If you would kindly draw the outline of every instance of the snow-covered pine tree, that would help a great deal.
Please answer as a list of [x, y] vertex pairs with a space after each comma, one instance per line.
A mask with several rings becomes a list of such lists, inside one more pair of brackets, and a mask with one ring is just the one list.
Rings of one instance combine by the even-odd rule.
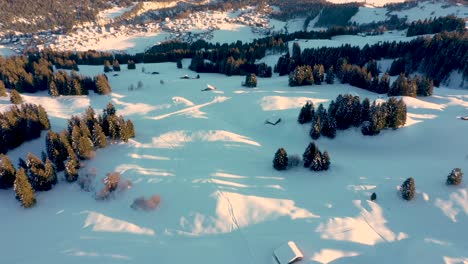
[[283, 148], [279, 148], [275, 154], [273, 161], [273, 167], [277, 170], [284, 170], [287, 168], [288, 164], [288, 158], [286, 150]]

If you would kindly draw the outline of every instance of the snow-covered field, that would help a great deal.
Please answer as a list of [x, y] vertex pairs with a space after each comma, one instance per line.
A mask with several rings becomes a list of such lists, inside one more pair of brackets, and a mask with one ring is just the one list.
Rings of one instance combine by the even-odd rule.
[[[272, 158], [278, 147], [285, 147], [289, 154], [302, 154], [310, 141], [308, 125], [299, 125], [296, 120], [300, 107], [308, 100], [326, 105], [340, 93], [350, 93], [377, 100], [377, 95], [351, 86], [339, 84], [291, 88], [287, 86], [287, 76], [259, 80], [257, 89], [246, 89], [239, 85], [244, 78], [202, 73], [200, 79], [182, 80], [179, 76], [196, 74], [186, 69], [190, 61], [183, 60], [184, 69], [176, 69], [175, 63], [145, 64], [146, 72], [159, 71], [160, 75], [143, 74], [139, 64], [134, 72], [125, 69], [116, 76], [108, 75], [114, 92], [106, 97], [96, 95], [52, 98], [44, 94], [23, 95], [26, 102], [42, 104], [48, 111], [54, 131], [65, 128], [67, 118], [74, 114], [81, 114], [89, 104], [99, 111], [109, 102], [113, 103], [120, 113], [133, 120], [138, 135], [127, 144], [115, 144], [98, 151], [94, 160], [87, 161], [82, 173], [95, 168], [98, 175], [96, 187], [107, 172], [118, 171], [133, 183], [133, 187], [110, 201], [95, 201], [91, 193], [80, 191], [78, 185], [60, 181], [52, 191], [37, 194], [38, 206], [27, 210], [21, 208], [12, 190], [0, 190], [0, 241], [3, 263], [229, 263], [275, 264], [272, 254], [275, 248], [293, 239], [304, 254], [304, 263], [467, 263], [468, 187], [466, 180], [458, 187], [445, 186], [445, 177], [455, 166], [467, 171], [467, 122], [456, 118], [467, 114], [468, 91], [443, 88], [435, 89], [435, 95], [427, 98], [405, 98], [409, 112], [406, 126], [398, 130], [388, 130], [375, 137], [363, 137], [358, 129], [339, 131], [335, 139], [320, 138], [317, 142], [321, 150], [329, 150], [333, 164], [328, 172], [316, 173], [300, 167], [278, 173], [272, 167]], [[155, 212], [135, 211], [129, 207], [136, 197], [160, 194], [163, 201]], [[415, 177], [417, 194], [413, 201], [407, 202], [398, 197], [397, 187], [408, 177]], [[44, 146], [43, 137], [8, 153], [14, 162], [29, 151], [39, 155]], [[93, 75], [102, 72], [102, 66], [79, 66], [82, 74]], [[282, 122], [275, 126], [264, 125], [264, 121], [270, 118], [281, 118]], [[127, 87], [140, 81], [145, 85], [142, 89], [129, 91]], [[8, 107], [8, 98], [0, 98], [1, 109]], [[214, 91], [202, 92], [208, 83], [217, 87]], [[378, 194], [377, 202], [368, 201], [372, 191]]]
[[13, 50], [5, 46], [1, 45], [0, 46], [0, 56], [10, 56], [15, 54]]

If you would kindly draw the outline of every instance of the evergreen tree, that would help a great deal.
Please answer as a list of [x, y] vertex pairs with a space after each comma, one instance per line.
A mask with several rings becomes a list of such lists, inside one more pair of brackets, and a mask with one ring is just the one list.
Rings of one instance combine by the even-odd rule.
[[114, 59], [112, 66], [113, 67], [113, 71], [119, 71], [121, 70], [120, 65], [118, 61], [119, 60]]
[[410, 200], [414, 198], [415, 192], [415, 182], [413, 178], [411, 177], [410, 176], [401, 186], [401, 190], [402, 198], [406, 200]]
[[320, 65], [314, 65], [313, 70], [313, 77], [314, 83], [319, 85], [323, 82], [324, 78], [324, 71], [325, 73], [324, 67], [321, 63]]
[[246, 77], [245, 81], [244, 86], [251, 88], [256, 87], [257, 85], [257, 78], [255, 74], [251, 73], [251, 74], [246, 75]]
[[125, 123], [125, 126], [126, 132], [129, 138], [134, 138], [136, 134], [135, 131], [133, 122], [131, 120], [127, 120]]
[[363, 100], [361, 110], [361, 122], [370, 121], [370, 101], [367, 97]]
[[284, 170], [287, 168], [288, 164], [288, 158], [286, 150], [283, 148], [279, 148], [281, 149], [278, 149], [273, 160], [273, 167], [277, 170]]
[[298, 42], [294, 42], [293, 44], [292, 51], [292, 57], [291, 57], [298, 65], [302, 64], [301, 61], [301, 50], [300, 46]]
[[322, 170], [328, 170], [331, 163], [330, 157], [327, 151], [324, 151], [324, 152], [322, 156]]
[[103, 74], [95, 76], [94, 80], [96, 85], [96, 90], [95, 92], [102, 95], [109, 94], [112, 90], [109, 83], [107, 77], [104, 75]]
[[317, 151], [314, 156], [311, 164], [310, 169], [314, 171], [319, 171], [323, 170], [323, 164], [322, 153], [321, 155], [320, 151]]
[[312, 101], [307, 101], [305, 105], [301, 108], [300, 113], [298, 117], [298, 122], [301, 124], [307, 123], [311, 121], [315, 113], [314, 106]]
[[304, 167], [309, 168], [311, 164], [313, 159], [316, 155], [317, 152], [319, 152], [318, 148], [315, 143], [316, 142], [311, 142], [308, 146], [303, 154], [303, 157]]
[[10, 102], [13, 104], [20, 104], [24, 101], [23, 100], [20, 94], [14, 89], [12, 89], [10, 93]]
[[372, 200], [370, 201], [375, 201], [377, 198], [377, 196], [375, 192], [373, 192], [370, 198]]
[[136, 69], [136, 65], [134, 61], [133, 60], [129, 60], [127, 65], [127, 69], [130, 70], [134, 70]]
[[16, 175], [14, 183], [14, 190], [16, 194], [16, 198], [20, 201], [23, 207], [28, 208], [34, 206], [36, 202], [35, 195], [34, 191], [26, 175], [24, 168], [20, 168], [16, 173]]
[[104, 148], [107, 144], [107, 139], [103, 131], [101, 126], [97, 123], [95, 123], [92, 132], [92, 137], [93, 145], [98, 148]]
[[390, 75], [386, 72], [381, 78], [376, 90], [377, 93], [381, 94], [385, 94], [389, 92], [390, 88]]
[[7, 189], [12, 187], [15, 180], [15, 177], [16, 171], [8, 156], [1, 154], [0, 155], [0, 189]]
[[47, 191], [51, 189], [53, 185], [57, 184], [57, 176], [54, 168], [51, 161], [47, 159], [45, 164], [36, 156], [31, 153], [28, 153], [26, 161], [27, 169], [32, 185], [36, 191]]
[[[431, 96], [433, 93], [433, 89], [434, 85], [432, 80], [426, 77], [421, 78], [417, 84], [417, 95], [420, 96]], [[1, 87], [0, 89], [1, 91]]]
[[335, 75], [334, 71], [333, 66], [330, 66], [327, 71], [326, 74], [325, 82], [328, 84], [332, 84], [334, 83]]
[[65, 167], [65, 171], [64, 175], [66, 180], [69, 182], [73, 182], [77, 180], [79, 176], [78, 171], [79, 166], [79, 162], [76, 156], [71, 156], [66, 163]]
[[322, 121], [322, 125], [321, 134], [329, 138], [335, 138], [336, 136], [336, 123], [335, 119], [331, 116], [327, 115], [327, 116], [323, 122]]
[[184, 68], [183, 67], [181, 59], [178, 59], [176, 65], [178, 69]]
[[323, 125], [322, 124], [325, 119], [326, 117], [327, 119], [327, 112], [324, 107], [323, 104], [319, 104], [319, 105], [316, 112], [317, 117], [321, 118], [320, 119], [322, 129], [323, 127]]
[[321, 133], [321, 128], [320, 124], [321, 122], [319, 117], [314, 117], [312, 120], [311, 130], [310, 130], [309, 134], [312, 138], [312, 139], [316, 140], [320, 137]]
[[104, 65], [104, 72], [106, 73], [111, 71], [110, 65], [111, 66], [110, 62], [107, 60], [105, 60]]
[[1, 79], [0, 81], [0, 97], [7, 96], [5, 85], [3, 81]]
[[451, 172], [447, 177], [447, 182], [446, 180], [447, 185], [458, 185], [461, 183], [463, 174], [460, 168], [456, 168], [451, 171]]

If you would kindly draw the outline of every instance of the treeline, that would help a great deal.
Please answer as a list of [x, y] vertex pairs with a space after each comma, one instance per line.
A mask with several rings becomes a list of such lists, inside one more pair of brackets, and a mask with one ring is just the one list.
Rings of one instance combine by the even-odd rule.
[[40, 137], [41, 131], [50, 129], [50, 123], [45, 109], [41, 105], [27, 104], [23, 104], [19, 106], [13, 105], [8, 111], [0, 112], [0, 153], [7, 153], [7, 151], [15, 148], [27, 141]]
[[66, 129], [59, 133], [48, 131], [46, 138], [46, 152], [43, 151], [40, 158], [31, 153], [28, 153], [25, 160], [20, 158], [17, 169], [16, 170], [8, 156], [0, 154], [0, 188], [5, 189], [13, 187], [17, 198], [25, 208], [34, 206], [36, 202], [35, 191], [49, 191], [57, 182], [57, 172], [64, 171], [65, 179], [70, 182], [76, 181], [79, 176], [78, 170], [81, 165], [79, 161], [92, 158], [97, 148], [103, 148], [108, 144], [108, 140], [117, 141], [121, 140], [125, 142], [130, 138], [135, 136], [135, 132], [133, 124], [130, 120], [124, 120], [122, 116], [117, 116], [116, 111], [113, 105], [109, 103], [101, 116], [96, 114], [90, 106], [81, 117], [75, 116], [68, 120], [68, 125]]
[[457, 16], [449, 15], [451, 16], [441, 17], [433, 19], [432, 18], [423, 20], [423, 21], [419, 20], [411, 23], [407, 31], [407, 37], [426, 34], [433, 34], [438, 33], [444, 31], [458, 31], [462, 32], [465, 27], [465, 21], [461, 18], [455, 17]]
[[344, 95], [339, 94], [336, 100], [331, 101], [327, 111], [321, 103], [316, 110], [313, 103], [309, 101], [301, 108], [298, 118], [299, 124], [311, 123], [309, 135], [315, 140], [322, 136], [330, 138], [335, 138], [337, 130], [345, 130], [351, 127], [361, 127], [361, 131], [363, 135], [374, 135], [379, 134], [382, 129], [389, 128], [396, 129], [402, 126], [406, 123], [406, 119], [407, 111], [406, 106], [402, 99], [398, 100], [393, 97], [389, 98], [387, 102], [378, 103], [374, 101], [371, 105], [369, 98], [365, 98], [361, 103], [359, 96], [353, 96], [348, 94]]
[[308, 65], [312, 67], [317, 64], [321, 64], [327, 69], [332, 66], [336, 69], [340, 68], [344, 59], [349, 64], [363, 67], [368, 62], [385, 58], [400, 59], [393, 63], [400, 63], [399, 67], [402, 71], [398, 73], [404, 73], [408, 74], [417, 71], [422, 73], [434, 80], [434, 85], [438, 86], [451, 71], [456, 70], [462, 70], [464, 78], [468, 78], [468, 55], [465, 50], [468, 50], [467, 32], [462, 33], [456, 32], [449, 33], [445, 32], [435, 35], [434, 37], [418, 38], [409, 42], [385, 42], [371, 46], [367, 45], [362, 48], [352, 46], [348, 44], [338, 47], [331, 48], [327, 47], [308, 49], [304, 49], [299, 56], [291, 56], [287, 54], [279, 59], [275, 67], [276, 71], [283, 75], [291, 73], [297, 66], [304, 65]]
[[315, 26], [323, 27], [330, 26], [345, 26], [349, 24], [349, 20], [358, 12], [360, 4], [356, 3], [350, 3], [348, 4], [332, 5], [324, 7], [321, 11], [320, 16]]
[[53, 69], [52, 63], [47, 59], [36, 54], [27, 56], [15, 56], [6, 58], [0, 57], [0, 81], [3, 82], [7, 89], [13, 89], [21, 93], [34, 93], [40, 91], [48, 91], [52, 96], [65, 95], [77, 95], [88, 94], [88, 91], [91, 90], [99, 94], [106, 94], [112, 92], [106, 75], [98, 75], [93, 78], [79, 75], [73, 70], [70, 74], [60, 70], [56, 72]]

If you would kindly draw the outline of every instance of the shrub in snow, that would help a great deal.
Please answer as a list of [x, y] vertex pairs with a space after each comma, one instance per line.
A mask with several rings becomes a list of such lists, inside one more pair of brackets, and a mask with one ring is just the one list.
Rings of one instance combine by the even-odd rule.
[[277, 170], [284, 170], [287, 168], [288, 164], [288, 158], [286, 150], [283, 148], [279, 148], [281, 149], [278, 149], [273, 160], [273, 167]]
[[130, 207], [133, 209], [138, 210], [143, 210], [148, 211], [156, 209], [160, 203], [161, 199], [159, 195], [154, 195], [147, 199], [144, 197], [142, 197], [136, 198]]
[[448, 175], [446, 183], [449, 185], [458, 185], [461, 183], [463, 174], [460, 168], [457, 168], [453, 169], [449, 175]]
[[299, 155], [295, 154], [288, 157], [288, 167], [295, 167], [299, 165], [301, 161], [301, 157]]
[[130, 181], [122, 179], [121, 174], [118, 172], [111, 172], [113, 173], [108, 173], [104, 179], [103, 178], [103, 182], [105, 186], [97, 193], [96, 194], [96, 199], [99, 200], [105, 200], [109, 198], [116, 191], [120, 192], [130, 188], [133, 185]]
[[81, 189], [87, 192], [90, 192], [94, 190], [93, 183], [96, 177], [96, 173], [95, 169], [91, 169], [91, 170], [86, 173], [86, 174], [79, 176], [78, 180], [77, 182]]
[[413, 178], [411, 177], [410, 177], [401, 185], [401, 189], [402, 198], [406, 200], [410, 200], [414, 198], [415, 192], [415, 182]]
[[370, 198], [372, 202], [373, 201], [377, 199], [377, 196], [375, 192], [373, 193], [372, 194]]
[[253, 74], [250, 74], [246, 75], [246, 77], [245, 81], [243, 85], [250, 88], [253, 88], [257, 86], [257, 79], [256, 75], [252, 73]]

